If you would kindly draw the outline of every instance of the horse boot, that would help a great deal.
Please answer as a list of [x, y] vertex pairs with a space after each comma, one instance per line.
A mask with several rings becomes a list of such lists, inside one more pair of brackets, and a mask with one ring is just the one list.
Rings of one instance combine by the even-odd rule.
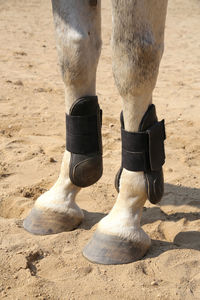
[[[83, 213], [73, 200], [77, 192], [77, 188], [74, 186], [82, 187], [86, 187], [95, 183], [102, 175], [103, 168], [102, 163], [102, 146], [101, 135], [102, 113], [99, 106], [97, 96], [86, 96], [75, 101], [66, 117], [66, 149], [70, 152], [69, 171], [69, 177], [66, 181], [65, 186], [59, 190], [56, 184], [48, 191], [38, 198], [33, 208], [23, 223], [24, 228], [28, 231], [34, 234], [41, 235], [55, 234], [60, 232], [73, 230], [80, 224], [83, 218]], [[65, 199], [61, 204], [58, 199]], [[69, 195], [66, 194], [66, 189], [69, 189]]]
[[120, 185], [120, 179], [123, 169], [124, 168], [130, 171], [143, 171], [145, 176], [145, 180], [146, 186], [147, 197], [152, 204], [160, 202], [164, 192], [164, 180], [162, 166], [165, 162], [164, 140], [166, 139], [164, 120], [158, 122], [157, 118], [156, 113], [155, 105], [151, 104], [144, 115], [139, 126], [139, 132], [129, 132], [124, 129], [124, 125], [123, 112], [122, 112], [120, 117], [121, 121], [121, 128], [122, 150], [122, 163], [121, 167], [118, 172], [115, 179], [115, 188], [119, 193]]
[[102, 175], [103, 170], [102, 157], [102, 145], [101, 134], [102, 116], [102, 112], [99, 107], [98, 100], [97, 96], [89, 96], [82, 98], [78, 99], [72, 106], [70, 110], [69, 114], [70, 115], [66, 114], [66, 148], [71, 154], [69, 172], [70, 179], [73, 184], [80, 187], [87, 187], [93, 184], [99, 180]]

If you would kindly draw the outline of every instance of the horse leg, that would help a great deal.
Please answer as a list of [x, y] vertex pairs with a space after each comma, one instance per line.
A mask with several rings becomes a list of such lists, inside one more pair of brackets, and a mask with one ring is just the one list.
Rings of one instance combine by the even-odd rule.
[[[164, 45], [164, 32], [167, 4], [167, 0], [136, 0], [132, 1], [112, 0], [113, 18], [113, 33], [112, 37], [113, 57], [113, 70], [115, 81], [123, 102], [123, 118], [124, 128], [128, 133], [138, 133], [141, 122], [149, 106], [152, 102], [152, 93], [156, 84], [160, 61], [162, 56]], [[147, 192], [145, 182], [144, 171], [133, 171], [127, 170], [124, 166], [120, 179], [119, 193], [115, 204], [110, 213], [99, 222], [96, 232], [83, 251], [85, 257], [94, 262], [104, 264], [117, 264], [128, 263], [139, 259], [143, 257], [149, 248], [151, 241], [149, 237], [140, 226], [140, 221], [144, 204], [147, 198]]]
[[[52, 0], [53, 13], [55, 26], [57, 47], [62, 76], [65, 87], [65, 106], [66, 114], [70, 114], [70, 109], [78, 99], [88, 97], [90, 101], [96, 101], [96, 71], [100, 53], [101, 47], [100, 8], [100, 0], [96, 1], [86, 0]], [[24, 228], [30, 232], [36, 234], [48, 234], [71, 230], [77, 227], [80, 223], [84, 216], [82, 211], [75, 202], [75, 198], [81, 187], [71, 182], [69, 174], [69, 165], [71, 157], [71, 153], [66, 150], [64, 154], [59, 177], [57, 181], [51, 189], [39, 197], [35, 203], [34, 207], [24, 222]]]

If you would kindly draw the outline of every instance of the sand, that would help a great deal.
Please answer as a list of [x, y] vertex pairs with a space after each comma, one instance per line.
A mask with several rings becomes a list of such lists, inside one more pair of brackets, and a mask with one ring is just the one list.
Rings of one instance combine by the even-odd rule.
[[85, 213], [85, 220], [77, 230], [50, 236], [33, 236], [22, 229], [22, 221], [32, 207], [38, 196], [52, 186], [58, 176], [62, 157], [65, 147], [64, 97], [63, 86], [58, 65], [50, 1], [44, 0], [0, 1], [0, 59], [1, 63], [0, 82], [0, 299], [135, 299], [146, 300], [163, 299], [200, 299], [200, 183], [199, 179], [200, 171], [200, 82], [200, 0], [170, 0], [167, 17], [165, 50], [154, 95], [154, 99], [160, 119], [165, 117], [167, 134], [166, 147], [167, 160], [164, 168], [166, 185], [164, 197], [160, 205], [154, 206], [146, 202], [142, 219], [142, 226], [152, 239], [152, 247], [144, 259], [127, 265], [111, 266], [94, 265], [83, 258], [81, 251], [95, 230], [96, 224], [111, 208], [115, 201], [114, 176], [120, 164], [120, 132], [119, 115], [121, 108], [121, 101], [112, 77], [110, 40], [111, 32], [111, 20], [110, 1], [104, 0], [102, 10], [103, 43], [102, 54], [98, 70], [97, 92], [104, 112], [103, 121], [104, 175], [97, 184], [80, 192], [77, 202]]

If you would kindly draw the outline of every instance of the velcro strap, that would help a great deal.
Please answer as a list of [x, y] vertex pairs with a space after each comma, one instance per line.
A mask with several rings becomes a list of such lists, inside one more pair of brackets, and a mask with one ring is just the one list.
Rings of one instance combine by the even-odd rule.
[[99, 139], [98, 134], [99, 130], [98, 127], [100, 126], [101, 120], [101, 116], [95, 115], [78, 116], [74, 116], [66, 114], [66, 148], [69, 152], [77, 154], [86, 154], [96, 152], [100, 151], [99, 150]]
[[145, 132], [130, 132], [126, 131], [122, 128], [121, 132], [122, 136], [122, 166], [126, 169], [130, 171], [145, 171], [143, 172], [159, 170], [165, 162], [164, 141], [166, 137], [165, 133], [164, 120], [160, 121], [162, 122], [157, 122]]
[[165, 158], [164, 141], [166, 138], [165, 127], [164, 120], [158, 122], [149, 129], [147, 129], [147, 131], [149, 138], [149, 159], [150, 169], [153, 171], [159, 170], [165, 162]]

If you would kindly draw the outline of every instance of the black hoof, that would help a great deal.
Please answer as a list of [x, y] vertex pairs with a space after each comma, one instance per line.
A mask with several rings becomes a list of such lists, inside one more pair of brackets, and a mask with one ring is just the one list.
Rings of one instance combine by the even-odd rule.
[[149, 247], [145, 244], [133, 243], [132, 241], [126, 240], [116, 236], [112, 235], [108, 235], [97, 231], [89, 242], [85, 247], [83, 251], [83, 256], [93, 263], [97, 263], [107, 265], [125, 264], [133, 262], [138, 260], [142, 258], [146, 253]]
[[48, 210], [44, 211], [34, 208], [33, 208], [23, 223], [24, 228], [29, 232], [36, 235], [47, 235], [59, 233], [65, 231], [70, 231], [74, 229], [81, 223], [82, 219], [78, 220], [76, 217], [76, 219], [65, 214], [53, 212]]

